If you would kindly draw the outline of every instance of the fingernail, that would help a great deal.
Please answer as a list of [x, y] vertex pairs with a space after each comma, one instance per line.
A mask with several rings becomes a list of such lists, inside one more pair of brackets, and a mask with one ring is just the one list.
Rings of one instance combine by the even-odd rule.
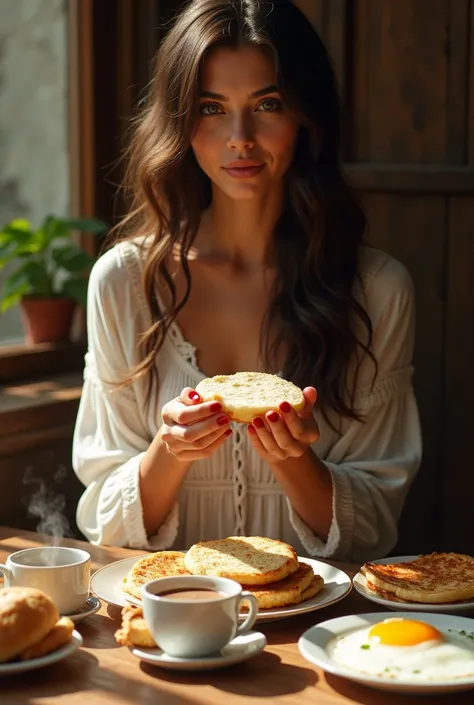
[[200, 396], [197, 392], [193, 391], [190, 391], [188, 395], [191, 400], [194, 401], [198, 401], [200, 400]]
[[210, 411], [214, 413], [222, 410], [222, 405], [218, 402], [216, 402], [210, 405]]
[[256, 432], [254, 426], [250, 424], [249, 426], [248, 424], [248, 432], [251, 434], [255, 434]]
[[279, 405], [280, 410], [284, 413], [289, 413], [291, 410], [291, 406], [286, 400]]
[[217, 423], [218, 425], [223, 426], [229, 423], [229, 418], [226, 416], [221, 416], [217, 418]]
[[258, 418], [253, 419], [253, 425], [258, 428], [262, 428], [264, 427], [264, 423], [261, 419], [257, 417]]
[[224, 435], [227, 437], [229, 437], [232, 433], [232, 429], [228, 429], [226, 430]]
[[273, 411], [267, 415], [268, 420], [273, 423], [278, 421], [279, 420], [279, 416], [277, 412]]

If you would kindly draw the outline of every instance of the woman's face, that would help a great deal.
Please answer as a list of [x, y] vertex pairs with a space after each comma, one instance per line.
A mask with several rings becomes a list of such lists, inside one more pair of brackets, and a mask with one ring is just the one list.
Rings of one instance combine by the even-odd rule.
[[299, 125], [282, 103], [276, 82], [275, 69], [270, 59], [260, 50], [251, 46], [239, 49], [219, 48], [211, 52], [204, 62], [201, 73], [200, 98], [200, 117], [192, 142], [193, 151], [200, 166], [216, 187], [232, 199], [252, 199], [264, 197], [279, 186], [292, 161]]

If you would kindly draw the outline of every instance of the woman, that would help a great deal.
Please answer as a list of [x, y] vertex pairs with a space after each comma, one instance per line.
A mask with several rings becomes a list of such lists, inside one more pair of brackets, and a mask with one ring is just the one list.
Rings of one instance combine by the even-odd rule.
[[[85, 383], [74, 440], [74, 468], [86, 488], [78, 508], [78, 526], [92, 542], [152, 549], [185, 548], [196, 541], [243, 534], [279, 538], [293, 544], [301, 554], [362, 560], [387, 554], [397, 541], [397, 522], [408, 489], [420, 463], [421, 445], [417, 409], [411, 384], [413, 337], [413, 291], [405, 268], [386, 254], [361, 245], [365, 222], [360, 207], [341, 176], [338, 150], [339, 108], [334, 75], [325, 49], [312, 26], [289, 0], [192, 0], [183, 11], [160, 48], [153, 83], [131, 147], [129, 177], [135, 208], [123, 224], [123, 238], [96, 263], [90, 279], [88, 314], [89, 350], [86, 359]], [[203, 403], [194, 388], [203, 377], [256, 369], [281, 374], [304, 388], [306, 406], [298, 416], [287, 404], [246, 426], [231, 424], [218, 403]]]

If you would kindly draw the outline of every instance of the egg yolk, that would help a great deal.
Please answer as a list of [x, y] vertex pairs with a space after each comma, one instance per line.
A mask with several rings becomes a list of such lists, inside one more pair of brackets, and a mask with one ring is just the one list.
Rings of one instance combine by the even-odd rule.
[[392, 619], [377, 624], [372, 627], [369, 632], [369, 638], [377, 638], [380, 644], [395, 646], [412, 646], [433, 640], [442, 641], [444, 636], [434, 627], [421, 621], [401, 619]]

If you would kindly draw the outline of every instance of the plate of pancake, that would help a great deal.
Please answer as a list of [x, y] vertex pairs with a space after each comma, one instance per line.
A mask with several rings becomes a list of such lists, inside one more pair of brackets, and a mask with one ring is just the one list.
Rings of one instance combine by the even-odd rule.
[[[346, 573], [324, 562], [304, 557], [298, 557], [293, 547], [283, 542], [263, 537], [230, 537], [221, 540], [197, 542], [187, 552], [175, 551], [160, 551], [115, 562], [96, 571], [91, 579], [91, 589], [101, 600], [121, 608], [129, 604], [141, 605], [141, 588], [146, 582], [161, 577], [185, 575], [201, 575], [230, 578], [241, 584], [243, 589], [255, 595], [259, 604], [258, 621], [267, 621], [284, 618], [320, 609], [343, 599], [352, 589], [351, 580]], [[244, 602], [240, 618], [245, 618], [247, 609]]]
[[371, 601], [393, 610], [425, 612], [437, 612], [447, 614], [461, 614], [474, 611], [474, 558], [464, 554], [449, 552], [435, 552], [424, 555], [393, 557], [364, 563], [359, 572], [354, 576], [353, 584], [356, 591]]

